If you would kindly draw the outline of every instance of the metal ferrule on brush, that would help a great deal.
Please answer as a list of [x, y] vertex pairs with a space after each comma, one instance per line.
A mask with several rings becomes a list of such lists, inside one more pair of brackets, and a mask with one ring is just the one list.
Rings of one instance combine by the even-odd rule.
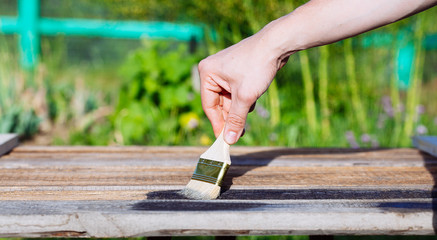
[[220, 186], [222, 185], [224, 176], [229, 168], [229, 164], [222, 162], [207, 159], [201, 158], [199, 160], [196, 168], [191, 179], [205, 182]]

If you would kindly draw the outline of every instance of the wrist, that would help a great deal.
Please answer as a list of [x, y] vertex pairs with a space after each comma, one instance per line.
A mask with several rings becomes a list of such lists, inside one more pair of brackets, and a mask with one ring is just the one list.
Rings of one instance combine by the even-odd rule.
[[265, 56], [272, 56], [267, 60], [271, 60], [278, 70], [287, 62], [289, 56], [301, 50], [305, 49], [297, 40], [294, 36], [299, 36], [296, 31], [292, 30], [290, 25], [287, 26], [286, 22], [287, 22], [289, 15], [286, 15], [269, 23], [255, 35], [262, 46], [260, 47], [264, 50]]

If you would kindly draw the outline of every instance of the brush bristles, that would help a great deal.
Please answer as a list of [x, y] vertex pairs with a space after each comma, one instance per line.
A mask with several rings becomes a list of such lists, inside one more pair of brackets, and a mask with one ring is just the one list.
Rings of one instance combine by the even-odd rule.
[[191, 179], [189, 183], [187, 185], [182, 191], [181, 189], [181, 194], [188, 198], [193, 199], [204, 200], [208, 200], [215, 199], [219, 196], [220, 192], [220, 186], [213, 184], [196, 180]]

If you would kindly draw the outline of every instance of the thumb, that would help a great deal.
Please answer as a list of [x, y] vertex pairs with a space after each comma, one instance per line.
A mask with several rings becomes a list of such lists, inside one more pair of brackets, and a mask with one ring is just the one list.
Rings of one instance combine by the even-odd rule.
[[224, 130], [224, 139], [227, 143], [231, 145], [237, 142], [241, 135], [245, 126], [246, 121], [250, 108], [251, 104], [246, 104], [242, 102], [237, 99], [233, 99], [230, 108], [229, 112], [227, 115], [226, 122]]

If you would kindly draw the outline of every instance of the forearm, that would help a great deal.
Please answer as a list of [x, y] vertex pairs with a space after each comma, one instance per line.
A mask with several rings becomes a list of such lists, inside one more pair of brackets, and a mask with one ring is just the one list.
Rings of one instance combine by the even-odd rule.
[[370, 0], [366, 1], [356, 0], [313, 0], [298, 8], [289, 14], [270, 23], [257, 34], [260, 40], [270, 46], [269, 51], [275, 53], [279, 58], [279, 62], [294, 52], [305, 49], [335, 42], [394, 22], [431, 7], [437, 4], [437, 0]]

